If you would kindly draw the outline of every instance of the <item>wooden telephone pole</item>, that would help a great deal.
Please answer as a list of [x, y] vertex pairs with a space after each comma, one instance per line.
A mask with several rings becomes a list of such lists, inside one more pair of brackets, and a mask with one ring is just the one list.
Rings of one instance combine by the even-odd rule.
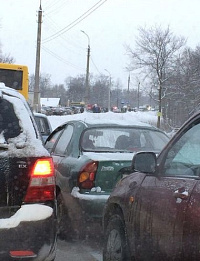
[[39, 86], [40, 68], [40, 58], [41, 40], [41, 31], [42, 17], [42, 13], [41, 0], [40, 1], [40, 6], [38, 12], [38, 23], [37, 40], [36, 58], [35, 73], [35, 78], [34, 95], [34, 110], [37, 112], [41, 110], [40, 101], [40, 91]]
[[90, 39], [87, 33], [84, 32], [86, 31], [81, 30], [81, 32], [85, 34], [87, 36], [88, 40], [87, 56], [86, 74], [85, 87], [85, 94], [84, 101], [86, 105], [89, 103], [90, 97], [90, 92], [89, 77], [89, 71], [90, 55]]

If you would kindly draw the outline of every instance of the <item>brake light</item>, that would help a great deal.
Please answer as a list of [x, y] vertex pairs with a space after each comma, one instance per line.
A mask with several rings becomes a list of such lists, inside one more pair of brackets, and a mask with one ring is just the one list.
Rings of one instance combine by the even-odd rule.
[[29, 186], [24, 200], [26, 203], [31, 202], [42, 202], [50, 200], [53, 200], [55, 197], [55, 184], [54, 165], [52, 159], [53, 158], [47, 158], [43, 159], [39, 159], [35, 162], [31, 175]]
[[52, 159], [51, 161], [48, 159], [43, 159], [45, 160], [41, 159], [43, 160], [37, 160], [37, 162], [35, 164], [33, 171], [33, 176], [45, 176], [49, 175], [51, 176], [53, 171], [54, 165], [53, 167]]
[[98, 162], [94, 161], [90, 162], [82, 168], [79, 174], [78, 180], [78, 184], [79, 188], [87, 189], [91, 189], [95, 184], [95, 178], [98, 166]]
[[12, 250], [14, 251], [10, 251], [10, 256], [13, 258], [24, 258], [29, 257], [29, 258], [31, 257], [32, 258], [37, 256], [33, 251], [27, 250]]

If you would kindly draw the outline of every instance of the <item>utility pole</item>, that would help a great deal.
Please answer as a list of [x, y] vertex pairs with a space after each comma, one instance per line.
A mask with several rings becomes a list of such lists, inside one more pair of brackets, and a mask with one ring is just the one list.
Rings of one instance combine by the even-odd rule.
[[86, 98], [85, 97], [86, 101], [86, 104], [90, 103], [89, 102], [90, 97], [90, 93], [89, 78], [89, 67], [90, 51], [90, 45], [88, 45], [87, 57], [87, 61], [86, 74], [86, 96], [85, 94]]
[[129, 96], [130, 90], [130, 73], [129, 71], [128, 82], [128, 87], [127, 96], [127, 100], [128, 104], [126, 105], [130, 105], [130, 100]]
[[108, 111], [110, 111], [111, 107], [111, 96], [110, 98], [111, 94], [111, 74], [107, 69], [103, 69], [109, 73], [109, 81], [108, 96]]
[[158, 115], [157, 122], [157, 128], [160, 128], [161, 121], [162, 111], [161, 103], [162, 99], [161, 94], [162, 89], [161, 82], [159, 84], [159, 96], [158, 94], [159, 98], [158, 96], [159, 104], [159, 109], [157, 115]]
[[140, 94], [139, 95], [140, 87], [140, 81], [138, 84], [138, 112], [139, 110], [139, 106]]
[[41, 0], [40, 1], [40, 6], [38, 12], [38, 23], [37, 40], [36, 58], [35, 73], [35, 78], [34, 95], [34, 109], [36, 112], [40, 111], [40, 92], [39, 85], [40, 67], [40, 57], [41, 39], [41, 31], [42, 17], [42, 13]]
[[90, 39], [88, 35], [83, 31], [81, 29], [81, 32], [85, 34], [87, 36], [88, 40], [87, 56], [86, 74], [85, 87], [85, 99], [84, 99], [86, 106], [89, 103], [90, 95], [89, 77], [89, 70], [90, 54]]
[[129, 72], [128, 81], [128, 92], [129, 94], [130, 84], [130, 74]]

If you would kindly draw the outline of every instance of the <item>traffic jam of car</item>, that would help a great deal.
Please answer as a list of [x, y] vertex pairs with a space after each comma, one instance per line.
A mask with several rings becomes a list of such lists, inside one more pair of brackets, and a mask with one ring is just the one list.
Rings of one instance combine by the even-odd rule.
[[[1, 212], [0, 228], [5, 240], [0, 242], [0, 260], [40, 260], [51, 261], [55, 260], [57, 235], [60, 239], [78, 238], [83, 240], [86, 236], [88, 227], [96, 222], [102, 226], [104, 240], [104, 244], [102, 253], [104, 261], [127, 260], [198, 260], [200, 256], [199, 238], [200, 234], [199, 194], [200, 164], [200, 112], [194, 115], [175, 133], [171, 139], [163, 131], [146, 123], [130, 121], [123, 119], [118, 120], [97, 119], [70, 120], [60, 125], [52, 131], [51, 125], [47, 116], [40, 113], [33, 114], [23, 96], [13, 89], [0, 85], [0, 132], [0, 153], [1, 177], [0, 204]], [[35, 240], [40, 237], [40, 241]]]
[[97, 120], [71, 120], [57, 127], [48, 137], [45, 146], [52, 157], [55, 166], [58, 209], [58, 236], [63, 239], [74, 237], [82, 238], [86, 236], [88, 226], [94, 222], [98, 222], [102, 225], [104, 240], [102, 255], [104, 261], [127, 260], [198, 260], [200, 251], [198, 241], [200, 233], [200, 215], [198, 211], [199, 207], [200, 147], [199, 131], [200, 121], [200, 114], [198, 113], [192, 117], [175, 133], [171, 139], [163, 132], [158, 129], [147, 124], [142, 123], [135, 125], [125, 121], [116, 122]]

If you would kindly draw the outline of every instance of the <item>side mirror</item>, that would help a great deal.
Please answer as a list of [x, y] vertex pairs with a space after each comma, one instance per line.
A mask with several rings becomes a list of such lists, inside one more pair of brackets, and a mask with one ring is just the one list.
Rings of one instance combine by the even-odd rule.
[[132, 170], [141, 172], [146, 173], [152, 174], [155, 173], [157, 164], [157, 160], [156, 155], [154, 152], [138, 152], [138, 153], [134, 155], [132, 162]]

